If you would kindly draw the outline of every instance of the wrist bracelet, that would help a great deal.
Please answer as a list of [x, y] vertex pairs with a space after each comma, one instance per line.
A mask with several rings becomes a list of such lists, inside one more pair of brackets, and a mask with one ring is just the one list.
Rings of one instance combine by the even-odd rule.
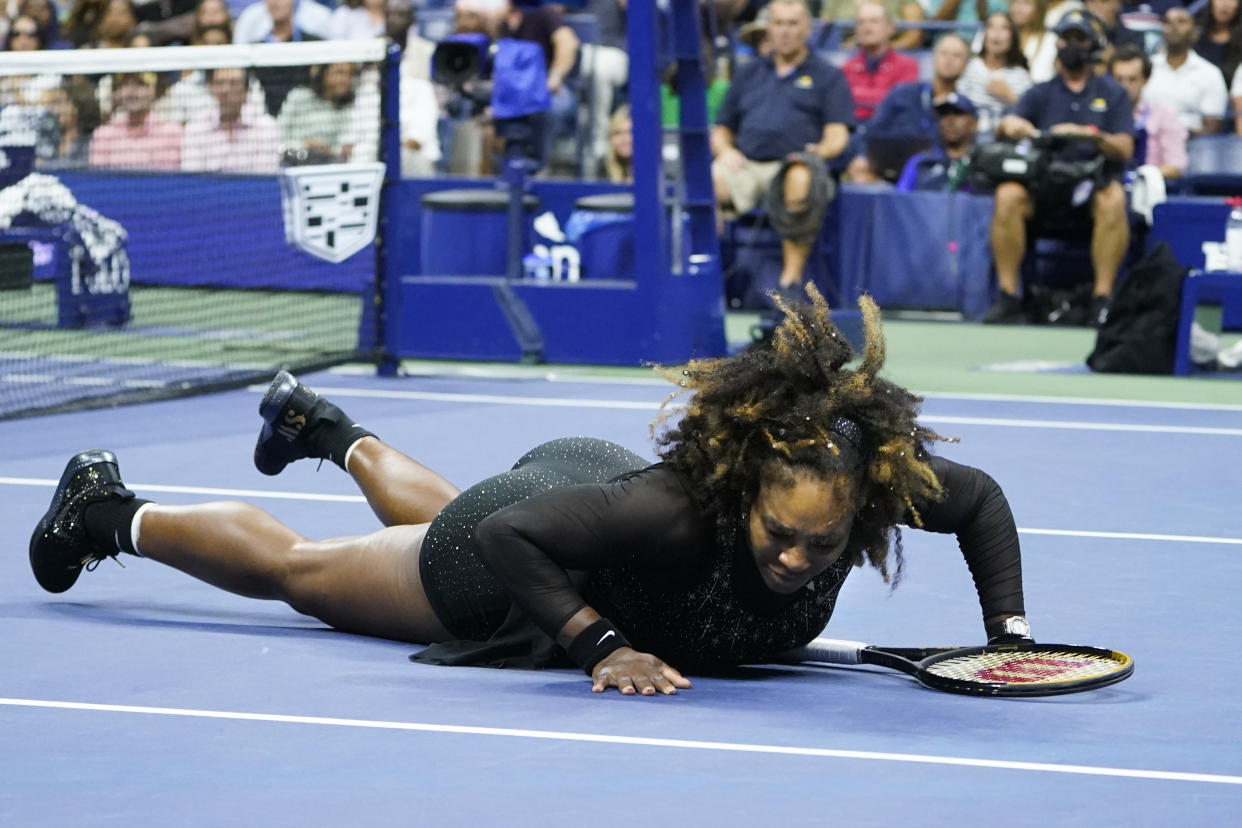
[[584, 669], [587, 674], [591, 675], [596, 665], [611, 653], [620, 648], [630, 646], [629, 642], [619, 630], [607, 619], [602, 617], [578, 634], [568, 646], [567, 653], [572, 660]]

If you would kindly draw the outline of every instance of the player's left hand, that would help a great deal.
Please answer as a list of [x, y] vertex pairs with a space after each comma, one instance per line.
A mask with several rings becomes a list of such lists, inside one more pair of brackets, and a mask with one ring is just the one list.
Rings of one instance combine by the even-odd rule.
[[692, 683], [682, 676], [680, 672], [653, 655], [639, 652], [629, 647], [621, 647], [611, 653], [597, 664], [592, 673], [592, 692], [603, 692], [610, 686], [615, 687], [623, 694], [655, 695], [657, 691], [667, 695], [675, 694], [678, 689], [689, 689]]

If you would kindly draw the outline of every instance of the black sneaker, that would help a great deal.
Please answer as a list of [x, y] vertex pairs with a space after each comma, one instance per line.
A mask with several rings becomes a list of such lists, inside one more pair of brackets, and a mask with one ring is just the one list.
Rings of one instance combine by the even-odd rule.
[[1089, 312], [1087, 322], [1092, 326], [1098, 328], [1104, 325], [1107, 321], [1111, 306], [1111, 300], [1109, 296], [1105, 295], [1093, 295], [1090, 301]]
[[259, 412], [264, 422], [254, 450], [254, 464], [261, 473], [272, 476], [279, 474], [290, 462], [309, 457], [329, 459], [328, 453], [316, 445], [315, 436], [327, 428], [342, 422], [347, 426], [353, 425], [339, 408], [321, 397], [286, 371], [281, 371], [276, 376], [261, 402]]
[[981, 324], [1022, 324], [1027, 320], [1019, 296], [1000, 290], [993, 304], [980, 320]]
[[127, 500], [135, 496], [122, 483], [115, 455], [108, 451], [96, 449], [79, 453], [70, 460], [63, 473], [48, 510], [38, 524], [31, 538], [28, 557], [36, 580], [47, 591], [57, 593], [66, 591], [76, 582], [83, 568], [93, 570], [104, 558], [117, 556], [117, 548], [105, 549], [92, 542], [87, 536], [84, 515], [87, 506], [112, 498]]

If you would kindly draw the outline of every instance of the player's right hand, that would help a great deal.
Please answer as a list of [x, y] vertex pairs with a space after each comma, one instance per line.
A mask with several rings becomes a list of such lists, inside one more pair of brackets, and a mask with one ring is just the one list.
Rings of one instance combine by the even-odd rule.
[[637, 694], [654, 695], [657, 691], [667, 695], [675, 694], [678, 689], [687, 689], [692, 686], [690, 681], [682, 676], [678, 671], [653, 655], [639, 652], [629, 647], [621, 647], [611, 653], [597, 664], [592, 672], [593, 692], [603, 692], [609, 687], [616, 687], [622, 694], [629, 695]]

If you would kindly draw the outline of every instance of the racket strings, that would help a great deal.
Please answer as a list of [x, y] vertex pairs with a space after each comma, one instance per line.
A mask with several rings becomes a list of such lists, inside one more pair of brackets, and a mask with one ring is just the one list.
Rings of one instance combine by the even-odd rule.
[[1084, 653], [1032, 650], [1020, 652], [986, 652], [946, 659], [928, 666], [927, 672], [959, 681], [1016, 684], [1033, 684], [1084, 681], [1109, 675], [1125, 668], [1125, 662], [1106, 656]]

